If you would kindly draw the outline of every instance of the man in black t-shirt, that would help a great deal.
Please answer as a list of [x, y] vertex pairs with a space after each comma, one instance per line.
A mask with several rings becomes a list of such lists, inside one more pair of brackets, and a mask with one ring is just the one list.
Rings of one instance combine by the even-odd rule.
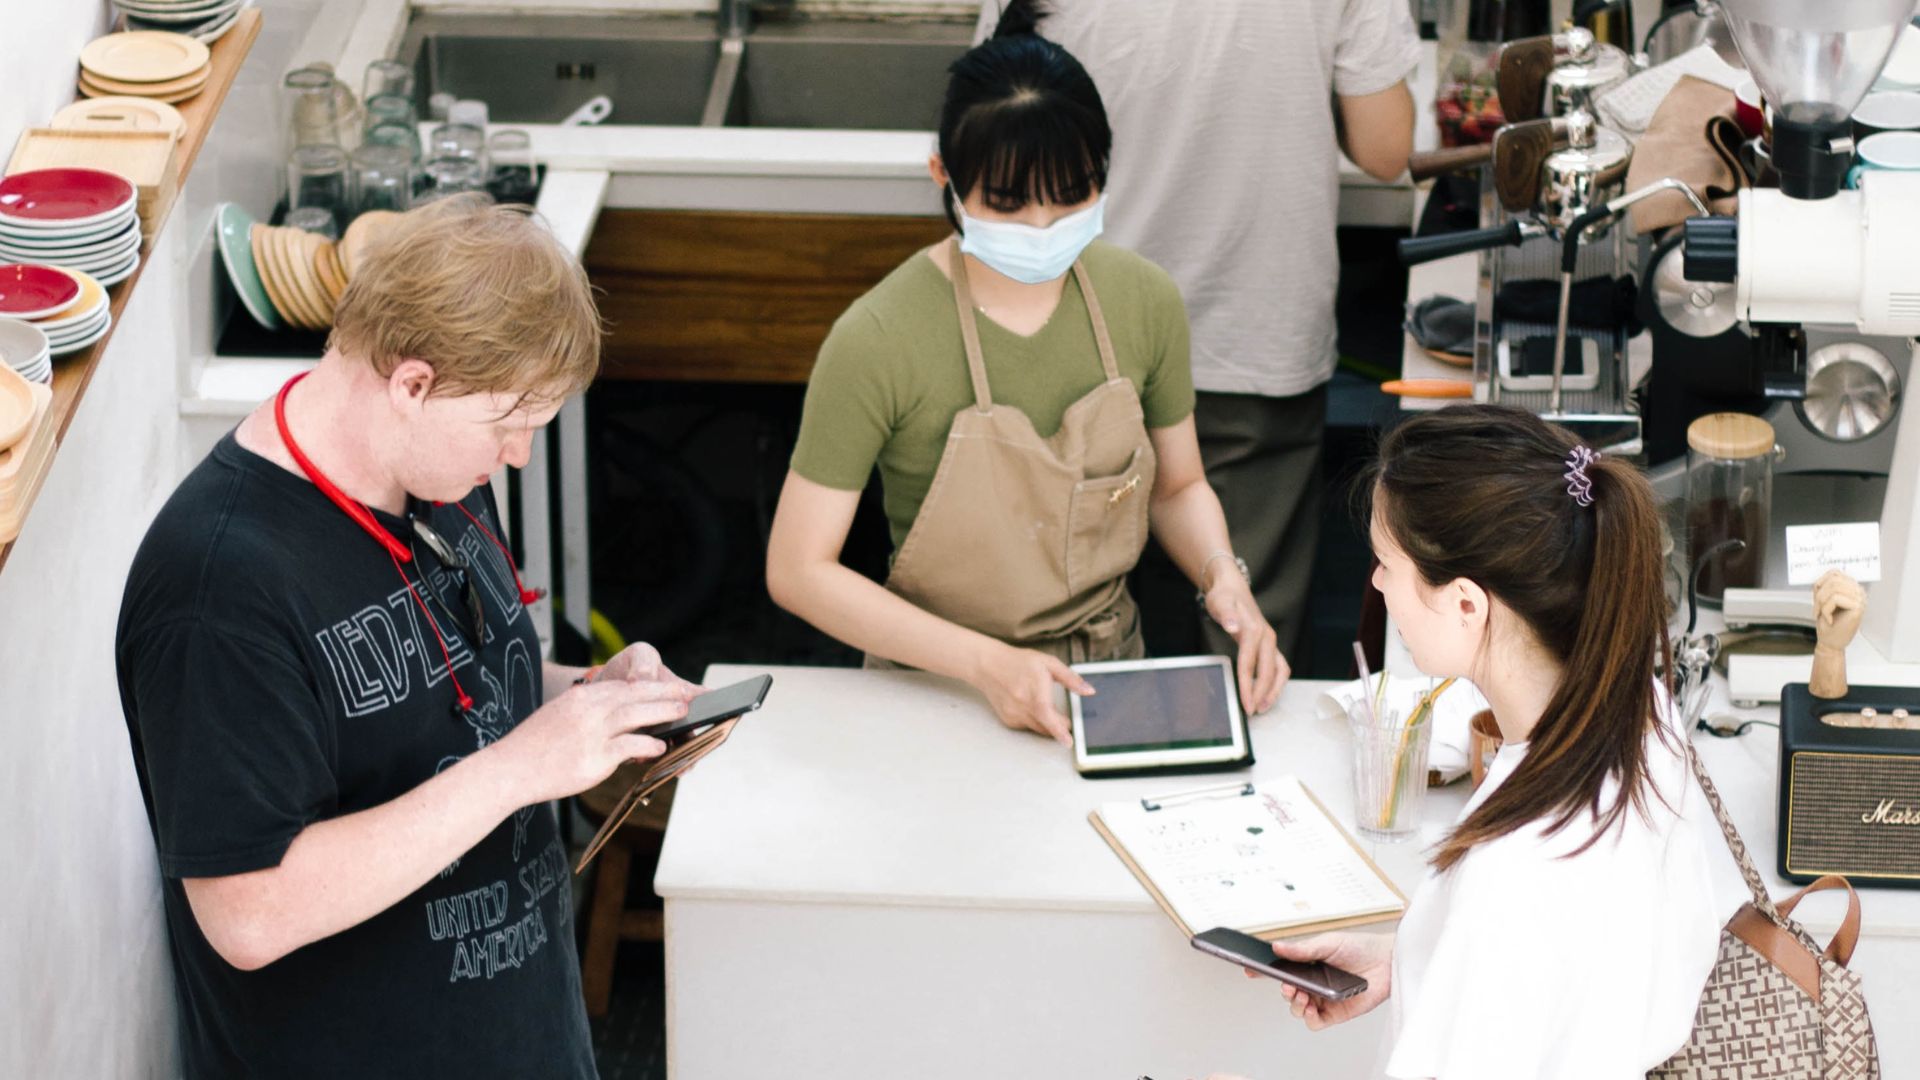
[[646, 645], [624, 651], [589, 685], [574, 685], [581, 672], [544, 662], [486, 478], [499, 467], [524, 465], [532, 438], [596, 371], [601, 327], [582, 271], [541, 224], [521, 212], [460, 197], [409, 213], [364, 257], [339, 305], [328, 350], [315, 369], [247, 418], [193, 470], [153, 522], [130, 571], [117, 634], [117, 671], [137, 769], [159, 856], [178, 998], [183, 1071], [187, 1077], [595, 1077], [574, 946], [568, 860], [550, 803], [599, 783], [623, 761], [661, 753], [645, 726], [680, 717], [696, 688], [670, 673]]

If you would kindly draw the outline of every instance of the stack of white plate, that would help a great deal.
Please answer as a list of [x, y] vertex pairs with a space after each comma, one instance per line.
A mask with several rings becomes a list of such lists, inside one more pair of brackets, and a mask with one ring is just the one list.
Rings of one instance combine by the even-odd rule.
[[45, 334], [32, 323], [12, 318], [0, 318], [0, 362], [31, 381], [45, 383], [51, 379], [51, 356], [49, 343]]
[[133, 185], [112, 173], [83, 169], [50, 169], [18, 173], [0, 181], [0, 262], [37, 264], [84, 272], [103, 287], [117, 284], [131, 275], [139, 263], [142, 238], [137, 212], [137, 194]]
[[211, 44], [225, 34], [236, 22], [241, 11], [252, 4], [253, 0], [114, 0], [114, 6], [126, 16], [125, 22], [127, 30], [162, 30], [188, 35], [203, 43]]

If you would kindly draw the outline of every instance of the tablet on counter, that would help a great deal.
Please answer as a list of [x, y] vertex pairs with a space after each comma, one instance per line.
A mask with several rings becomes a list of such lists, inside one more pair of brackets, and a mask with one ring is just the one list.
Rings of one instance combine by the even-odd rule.
[[1247, 726], [1239, 706], [1231, 659], [1223, 656], [1195, 656], [1072, 665], [1097, 691], [1091, 696], [1069, 695], [1076, 768], [1088, 777], [1223, 771], [1252, 765], [1253, 757]]

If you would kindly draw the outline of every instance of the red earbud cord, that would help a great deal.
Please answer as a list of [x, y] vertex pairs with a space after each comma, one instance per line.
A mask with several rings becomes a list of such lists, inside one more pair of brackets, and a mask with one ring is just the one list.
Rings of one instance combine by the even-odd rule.
[[[454, 672], [450, 650], [434, 618], [402, 567], [413, 560], [412, 551], [379, 523], [365, 505], [347, 495], [308, 458], [295, 442], [286, 418], [286, 403], [290, 389], [308, 374], [304, 372], [290, 379], [278, 392], [275, 402], [275, 418], [280, 438], [292, 457], [316, 488], [383, 547], [413, 601], [426, 618], [446, 663], [460, 710], [471, 710], [474, 701], [465, 691]], [[455, 504], [497, 547], [507, 562], [523, 604], [530, 604], [541, 598], [541, 592], [527, 588], [521, 580], [517, 566], [506, 546], [463, 505]]]

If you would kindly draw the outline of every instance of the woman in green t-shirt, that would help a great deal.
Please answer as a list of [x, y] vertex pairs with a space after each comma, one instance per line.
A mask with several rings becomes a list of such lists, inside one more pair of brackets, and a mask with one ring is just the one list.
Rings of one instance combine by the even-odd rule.
[[[1289, 671], [1229, 544], [1222, 506], [1206, 481], [1191, 415], [1194, 402], [1184, 305], [1170, 277], [1137, 255], [1099, 243], [1111, 135], [1097, 89], [1072, 55], [1035, 35], [1036, 4], [1013, 0], [992, 37], [953, 64], [930, 174], [941, 187], [956, 237], [913, 256], [843, 314], [824, 344], [809, 384], [800, 435], [772, 529], [767, 571], [774, 600], [823, 630], [867, 652], [871, 663], [908, 665], [964, 679], [983, 692], [1002, 722], [1070, 741], [1067, 720], [1053, 704], [1055, 682], [1080, 695], [1092, 690], [1067, 664], [1142, 656], [1138, 614], [1125, 583], [1150, 530], [1203, 595], [1208, 611], [1237, 642], [1239, 695], [1248, 714], [1270, 709]], [[877, 464], [896, 551], [884, 589], [838, 562], [861, 492]]]

